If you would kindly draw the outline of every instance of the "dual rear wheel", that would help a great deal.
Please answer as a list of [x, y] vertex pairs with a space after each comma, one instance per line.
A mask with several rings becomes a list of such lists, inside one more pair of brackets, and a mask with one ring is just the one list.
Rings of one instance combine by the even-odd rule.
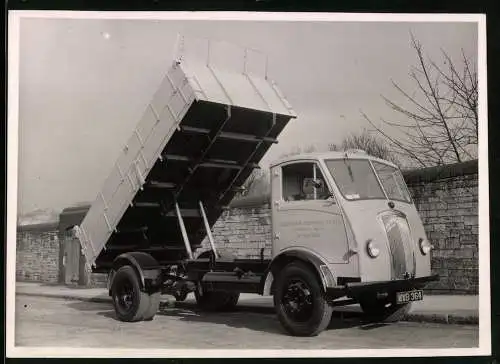
[[[149, 321], [153, 319], [159, 309], [161, 297], [160, 291], [149, 294], [141, 290], [139, 278], [133, 267], [129, 266], [123, 266], [117, 270], [113, 279], [111, 293], [116, 314], [118, 319], [125, 322]], [[195, 291], [195, 297], [199, 308], [208, 311], [230, 311], [236, 307], [240, 294], [236, 292], [228, 292], [224, 291], [220, 292], [202, 290], [201, 292]]]

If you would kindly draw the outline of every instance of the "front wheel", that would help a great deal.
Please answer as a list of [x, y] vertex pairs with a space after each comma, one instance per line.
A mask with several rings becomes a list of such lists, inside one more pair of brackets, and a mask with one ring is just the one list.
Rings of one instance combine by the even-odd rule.
[[316, 274], [306, 265], [300, 262], [293, 262], [286, 266], [278, 276], [276, 284], [276, 291], [274, 295], [274, 304], [280, 322], [289, 333], [294, 336], [315, 336], [322, 332], [330, 324], [333, 309], [328, 303], [324, 294], [322, 286]]

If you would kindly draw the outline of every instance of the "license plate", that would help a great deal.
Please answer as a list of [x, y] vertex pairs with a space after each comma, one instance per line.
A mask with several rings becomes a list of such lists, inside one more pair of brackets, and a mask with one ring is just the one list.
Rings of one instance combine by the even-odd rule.
[[396, 295], [396, 303], [399, 304], [404, 304], [410, 302], [423, 300], [423, 291], [421, 290], [412, 290], [414, 291], [401, 292], [397, 292]]

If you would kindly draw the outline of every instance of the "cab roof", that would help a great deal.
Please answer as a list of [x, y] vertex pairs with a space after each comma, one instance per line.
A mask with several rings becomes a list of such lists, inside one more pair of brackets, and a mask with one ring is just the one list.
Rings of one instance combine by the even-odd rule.
[[270, 168], [286, 163], [301, 160], [314, 160], [337, 159], [367, 159], [377, 161], [382, 163], [387, 164], [395, 168], [399, 168], [396, 165], [389, 161], [382, 159], [376, 157], [369, 154], [362, 150], [349, 150], [345, 151], [335, 151], [323, 152], [305, 153], [288, 156], [274, 161], [270, 164]]

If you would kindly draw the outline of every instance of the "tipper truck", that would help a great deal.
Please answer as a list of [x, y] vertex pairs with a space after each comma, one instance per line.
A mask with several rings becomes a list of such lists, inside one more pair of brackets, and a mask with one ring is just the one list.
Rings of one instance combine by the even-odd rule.
[[[359, 304], [364, 314], [375, 320], [391, 321], [403, 319], [413, 301], [423, 300], [424, 285], [439, 278], [430, 272], [430, 252], [432, 248], [400, 170], [391, 163], [358, 151], [295, 155], [271, 164], [270, 169], [272, 237], [270, 258], [262, 253], [260, 259], [239, 259], [225, 255], [212, 233], [213, 226], [291, 119], [297, 116], [276, 84], [267, 77], [267, 62], [265, 76], [245, 71], [237, 72], [212, 65], [209, 61], [188, 61], [181, 56], [176, 57], [83, 220], [74, 230], [88, 265], [93, 272], [108, 273], [108, 292], [112, 298], [117, 319], [128, 322], [152, 320], [159, 309], [161, 294], [169, 294], [181, 301], [192, 292], [200, 309], [221, 311], [234, 309], [242, 292], [272, 297], [279, 321], [288, 333], [295, 336], [316, 336], [329, 325], [334, 306]], [[206, 239], [211, 250], [196, 254]]]

